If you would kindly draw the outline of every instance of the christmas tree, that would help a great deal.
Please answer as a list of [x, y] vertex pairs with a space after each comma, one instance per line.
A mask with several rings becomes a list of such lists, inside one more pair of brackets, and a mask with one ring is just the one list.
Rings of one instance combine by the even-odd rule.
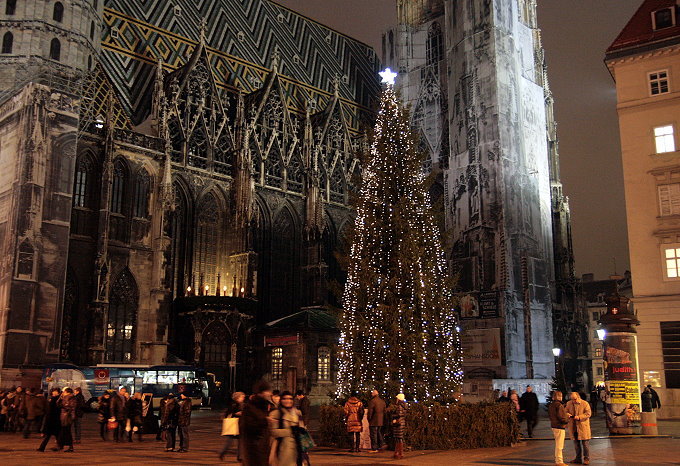
[[460, 389], [462, 381], [460, 342], [452, 295], [438, 229], [432, 215], [423, 167], [424, 155], [417, 150], [417, 141], [410, 128], [408, 113], [399, 102], [392, 85], [388, 84], [383, 92], [375, 130], [363, 173], [362, 184], [358, 200], [354, 242], [351, 249], [340, 323], [338, 397], [346, 396], [352, 391], [367, 391], [375, 388], [388, 398], [404, 392], [410, 400], [449, 402]]

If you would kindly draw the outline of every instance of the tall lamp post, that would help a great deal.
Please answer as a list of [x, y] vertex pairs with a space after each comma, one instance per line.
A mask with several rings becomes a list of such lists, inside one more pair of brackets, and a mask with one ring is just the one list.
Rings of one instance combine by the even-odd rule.
[[637, 343], [637, 333], [635, 328], [640, 323], [636, 316], [629, 310], [629, 298], [616, 294], [607, 299], [607, 312], [601, 316], [599, 321], [601, 328], [598, 332], [598, 336], [603, 338], [603, 357], [605, 384], [607, 395], [605, 406], [608, 427], [611, 434], [632, 434], [640, 425], [641, 416]]
[[[563, 392], [566, 397], [566, 393], [567, 387], [563, 369], [560, 363], [560, 358], [562, 351], [560, 348], [556, 347], [552, 349], [553, 355], [555, 359], [555, 381], [557, 385], [557, 389], [562, 392]], [[559, 383], [561, 379], [561, 384]]]

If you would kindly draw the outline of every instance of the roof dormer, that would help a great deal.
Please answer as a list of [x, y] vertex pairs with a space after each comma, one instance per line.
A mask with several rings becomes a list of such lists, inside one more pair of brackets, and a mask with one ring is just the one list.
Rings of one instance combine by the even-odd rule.
[[668, 28], [676, 26], [676, 7], [677, 6], [673, 5], [656, 10], [652, 12], [652, 26], [654, 31]]

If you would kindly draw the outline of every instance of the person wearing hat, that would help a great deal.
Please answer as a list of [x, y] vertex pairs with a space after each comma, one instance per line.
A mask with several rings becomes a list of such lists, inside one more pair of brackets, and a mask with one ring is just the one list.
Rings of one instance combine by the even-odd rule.
[[403, 447], [406, 418], [406, 410], [405, 395], [401, 393], [396, 396], [395, 402], [392, 408], [392, 434], [395, 441], [395, 449], [394, 458], [399, 459], [403, 458]]
[[189, 445], [189, 430], [192, 408], [192, 402], [190, 395], [187, 391], [183, 391], [180, 395], [179, 411], [178, 416], [178, 429], [180, 445], [178, 452], [183, 453], [188, 451]]

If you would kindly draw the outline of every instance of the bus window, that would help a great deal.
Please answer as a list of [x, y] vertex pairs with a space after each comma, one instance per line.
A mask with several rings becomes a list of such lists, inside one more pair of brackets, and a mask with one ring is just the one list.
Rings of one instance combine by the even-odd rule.
[[196, 381], [195, 372], [193, 371], [179, 371], [179, 379], [178, 383], [193, 383]]
[[168, 384], [172, 385], [178, 383], [177, 371], [158, 371], [157, 384]]
[[146, 371], [147, 370], [143, 370], [141, 371], [136, 371], [137, 373], [137, 377], [142, 377], [143, 381], [143, 384], [156, 384], [157, 382], [157, 372], [152, 370]]

